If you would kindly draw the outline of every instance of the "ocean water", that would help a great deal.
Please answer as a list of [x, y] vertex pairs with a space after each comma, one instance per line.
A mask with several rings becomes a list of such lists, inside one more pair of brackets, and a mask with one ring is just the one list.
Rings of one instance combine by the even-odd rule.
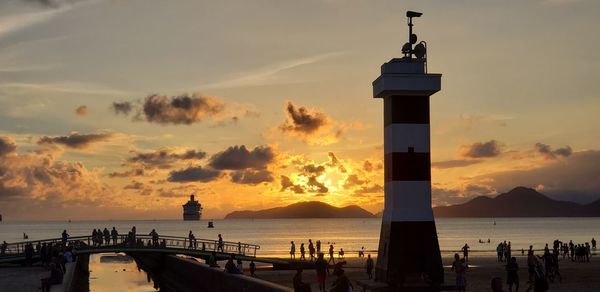
[[[60, 237], [62, 230], [66, 229], [71, 236], [89, 235], [94, 228], [99, 229], [116, 227], [120, 233], [125, 233], [135, 225], [139, 234], [149, 233], [153, 228], [161, 235], [186, 236], [191, 229], [197, 238], [216, 239], [218, 234], [222, 234], [225, 241], [252, 243], [260, 245], [257, 256], [289, 256], [290, 241], [295, 241], [297, 253], [301, 242], [307, 243], [309, 239], [322, 241], [324, 251], [328, 243], [334, 243], [336, 251], [343, 247], [347, 256], [356, 256], [359, 249], [364, 246], [367, 251], [373, 252], [377, 250], [381, 222], [380, 218], [362, 219], [288, 219], [266, 220], [214, 220], [215, 229], [207, 229], [207, 221], [187, 221], [173, 220], [151, 221], [108, 221], [38, 222], [0, 222], [0, 241], [14, 242], [23, 241], [23, 233], [27, 233], [30, 240], [53, 238]], [[525, 249], [531, 244], [537, 249], [542, 249], [545, 243], [551, 244], [554, 239], [565, 241], [571, 240], [575, 243], [589, 242], [592, 237], [600, 240], [600, 218], [500, 218], [496, 219], [484, 218], [437, 218], [436, 223], [440, 248], [447, 253], [458, 250], [467, 242], [473, 252], [493, 253], [498, 242], [506, 240], [511, 242], [514, 251]], [[478, 243], [479, 239], [487, 241], [488, 237], [491, 241], [490, 245]]]

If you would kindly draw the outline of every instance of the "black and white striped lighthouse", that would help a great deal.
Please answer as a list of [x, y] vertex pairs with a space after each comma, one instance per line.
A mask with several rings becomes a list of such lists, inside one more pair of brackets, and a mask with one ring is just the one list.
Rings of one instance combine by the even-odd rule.
[[431, 202], [430, 127], [430, 96], [441, 89], [441, 74], [431, 74], [427, 72], [426, 42], [417, 43], [417, 36], [412, 33], [412, 18], [421, 16], [421, 13], [407, 11], [409, 30], [409, 42], [403, 46], [402, 51], [405, 57], [393, 59], [381, 66], [381, 74], [373, 83], [374, 97], [384, 99], [384, 143], [385, 201], [376, 269], [376, 280], [389, 283], [397, 287], [413, 282], [423, 281], [437, 283], [443, 283], [443, 269]]

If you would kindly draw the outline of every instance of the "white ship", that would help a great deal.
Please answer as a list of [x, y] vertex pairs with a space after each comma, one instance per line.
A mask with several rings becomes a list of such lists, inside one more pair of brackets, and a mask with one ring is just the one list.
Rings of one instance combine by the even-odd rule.
[[183, 220], [193, 220], [197, 221], [201, 219], [201, 212], [202, 208], [200, 202], [195, 200], [193, 193], [191, 196], [190, 194], [190, 199], [186, 204], [182, 205], [183, 209]]

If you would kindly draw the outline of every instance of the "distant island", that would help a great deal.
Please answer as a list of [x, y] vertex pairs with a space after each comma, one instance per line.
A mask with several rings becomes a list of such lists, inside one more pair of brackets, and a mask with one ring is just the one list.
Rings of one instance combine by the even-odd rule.
[[374, 218], [375, 216], [370, 212], [355, 205], [338, 208], [322, 202], [314, 201], [309, 201], [292, 204], [287, 206], [254, 211], [235, 211], [226, 215], [224, 219], [273, 219], [306, 218]]
[[540, 193], [533, 189], [524, 187], [516, 187], [510, 191], [499, 195], [493, 198], [485, 196], [479, 196], [463, 204], [459, 204], [450, 206], [441, 206], [432, 208], [436, 217], [600, 217], [600, 199], [589, 204], [585, 205], [567, 201], [560, 201], [552, 199]]

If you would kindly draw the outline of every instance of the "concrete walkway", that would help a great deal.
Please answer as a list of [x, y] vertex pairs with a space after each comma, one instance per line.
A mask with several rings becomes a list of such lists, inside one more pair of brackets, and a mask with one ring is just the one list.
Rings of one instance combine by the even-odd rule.
[[0, 267], [0, 290], [5, 291], [34, 292], [39, 292], [41, 285], [41, 278], [48, 276], [49, 271], [39, 266], [35, 267]]

